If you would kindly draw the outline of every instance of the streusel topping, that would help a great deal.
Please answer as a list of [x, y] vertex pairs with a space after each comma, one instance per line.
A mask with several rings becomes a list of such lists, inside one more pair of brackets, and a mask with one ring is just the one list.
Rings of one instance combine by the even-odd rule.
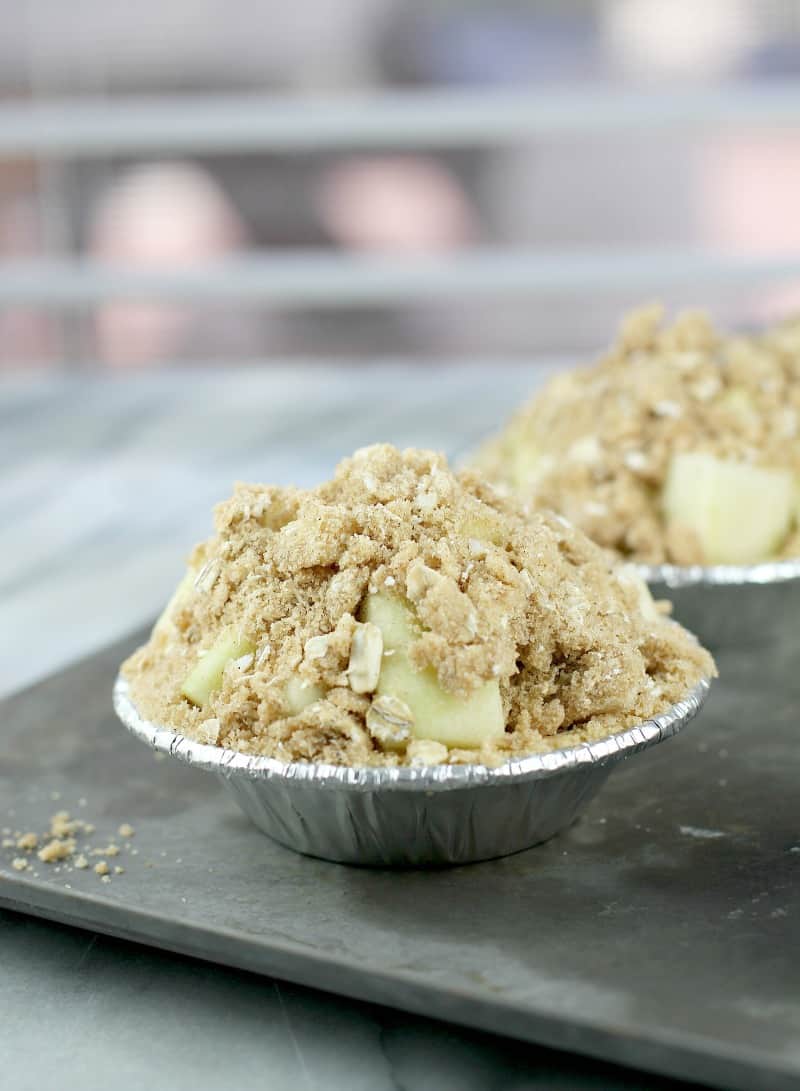
[[[527, 512], [517, 500], [500, 494], [475, 471], [454, 474], [441, 454], [382, 445], [360, 450], [340, 464], [333, 479], [311, 490], [238, 483], [231, 499], [215, 508], [215, 535], [194, 550], [185, 579], [147, 643], [124, 666], [135, 704], [146, 717], [208, 743], [286, 760], [324, 761], [353, 765], [387, 765], [449, 762], [500, 762], [509, 757], [564, 746], [618, 732], [665, 710], [715, 669], [709, 655], [653, 602], [640, 578], [627, 566], [614, 567], [608, 554], [557, 515]], [[426, 723], [415, 722], [402, 688], [395, 693], [386, 681], [392, 671], [404, 681], [398, 656], [444, 700], [497, 699], [500, 729], [478, 746], [448, 745], [426, 735]], [[213, 689], [196, 679], [223, 646], [229, 656]], [[414, 633], [409, 644], [397, 627], [398, 609]], [[378, 625], [380, 604], [390, 607], [390, 624]]]
[[[511, 489], [532, 506], [558, 511], [600, 544], [633, 561], [649, 564], [707, 562], [698, 543], [684, 526], [670, 527], [664, 517], [662, 492], [673, 455], [682, 452], [698, 452], [739, 463], [791, 471], [800, 478], [800, 324], [783, 325], [754, 336], [723, 336], [701, 312], [685, 312], [671, 325], [664, 325], [662, 307], [654, 305], [636, 310], [623, 321], [616, 342], [594, 366], [559, 375], [518, 412], [503, 431], [480, 451], [476, 464], [496, 483]], [[795, 523], [778, 549], [781, 556], [800, 556], [800, 534]]]

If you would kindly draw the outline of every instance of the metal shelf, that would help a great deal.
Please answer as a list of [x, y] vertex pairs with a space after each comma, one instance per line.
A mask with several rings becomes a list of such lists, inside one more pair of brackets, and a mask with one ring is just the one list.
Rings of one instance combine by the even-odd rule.
[[786, 82], [760, 87], [748, 86], [647, 93], [587, 88], [576, 92], [486, 91], [414, 91], [375, 95], [314, 97], [246, 95], [53, 100], [0, 105], [0, 155], [79, 157], [160, 152], [173, 155], [204, 152], [218, 154], [260, 150], [286, 153], [345, 147], [446, 147], [492, 145], [558, 134], [608, 134], [631, 131], [652, 132], [743, 126], [800, 125], [800, 82]]
[[82, 260], [8, 261], [0, 264], [0, 304], [30, 304], [71, 310], [113, 299], [140, 298], [182, 301], [258, 304], [284, 308], [336, 308], [514, 296], [545, 297], [574, 292], [604, 296], [634, 289], [639, 296], [666, 288], [711, 285], [721, 288], [800, 278], [800, 256], [744, 257], [729, 254], [665, 249], [630, 252], [539, 252], [475, 249], [444, 257], [394, 258], [364, 257], [315, 252], [253, 255], [201, 267], [154, 271], [102, 265]]

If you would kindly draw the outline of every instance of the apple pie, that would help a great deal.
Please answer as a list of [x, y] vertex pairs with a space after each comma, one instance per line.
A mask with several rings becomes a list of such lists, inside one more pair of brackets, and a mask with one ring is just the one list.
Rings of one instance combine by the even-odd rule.
[[560, 517], [545, 512], [528, 516], [519, 501], [496, 491], [477, 471], [452, 472], [442, 454], [381, 445], [360, 450], [340, 464], [333, 479], [311, 490], [241, 483], [215, 511], [215, 534], [192, 552], [187, 573], [145, 644], [123, 665], [132, 698], [143, 716], [201, 742], [288, 761], [321, 761], [351, 765], [431, 765], [444, 762], [497, 764], [506, 759], [607, 736], [665, 711], [714, 670], [713, 661], [692, 636], [665, 615], [631, 566], [613, 567], [608, 554]]
[[645, 564], [747, 564], [771, 558], [799, 556], [798, 505], [800, 474], [800, 324], [780, 326], [756, 335], [722, 336], [702, 313], [687, 312], [665, 327], [661, 307], [649, 306], [632, 313], [623, 322], [616, 342], [594, 366], [559, 374], [480, 451], [475, 463], [498, 485], [512, 491], [532, 507], [554, 509], [602, 545], [629, 560]]

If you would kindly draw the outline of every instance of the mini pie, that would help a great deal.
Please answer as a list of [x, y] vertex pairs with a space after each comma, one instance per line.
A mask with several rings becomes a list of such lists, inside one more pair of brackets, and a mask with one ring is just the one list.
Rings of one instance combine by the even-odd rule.
[[650, 305], [625, 318], [615, 345], [593, 366], [556, 376], [479, 454], [476, 463], [498, 486], [510, 489], [531, 506], [557, 510], [596, 541], [626, 559], [646, 564], [741, 564], [800, 555], [798, 504], [800, 473], [800, 324], [780, 326], [756, 336], [724, 336], [716, 332], [703, 314], [689, 311], [665, 328], [660, 307]]
[[288, 761], [322, 761], [355, 766], [481, 762], [486, 764], [608, 736], [664, 711], [715, 671], [711, 658], [687, 632], [667, 617], [630, 566], [614, 566], [609, 555], [560, 517], [541, 512], [529, 517], [518, 500], [501, 495], [474, 470], [454, 474], [441, 454], [381, 445], [358, 451], [340, 464], [333, 479], [311, 490], [239, 483], [232, 498], [215, 508], [215, 535], [194, 549], [184, 578], [145, 644], [123, 666], [135, 704], [146, 718], [207, 743]]

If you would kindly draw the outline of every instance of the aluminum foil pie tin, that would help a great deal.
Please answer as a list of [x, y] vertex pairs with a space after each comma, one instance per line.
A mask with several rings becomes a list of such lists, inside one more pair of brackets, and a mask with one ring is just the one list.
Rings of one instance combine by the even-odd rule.
[[647, 582], [655, 599], [669, 599], [673, 605], [673, 617], [698, 637], [702, 643], [713, 650], [731, 647], [758, 647], [784, 640], [795, 641], [800, 610], [800, 558], [741, 566], [726, 565], [712, 566], [637, 566], [639, 573]]
[[114, 709], [128, 730], [153, 748], [217, 775], [248, 817], [270, 838], [301, 853], [343, 863], [371, 866], [438, 866], [464, 864], [511, 854], [547, 840], [573, 822], [619, 761], [677, 734], [698, 712], [710, 688], [705, 680], [663, 714], [619, 734], [595, 742], [510, 761], [496, 768], [474, 765], [386, 768], [352, 767], [307, 763], [288, 763], [200, 743], [143, 719], [130, 698], [127, 681], [119, 676], [114, 687]]

